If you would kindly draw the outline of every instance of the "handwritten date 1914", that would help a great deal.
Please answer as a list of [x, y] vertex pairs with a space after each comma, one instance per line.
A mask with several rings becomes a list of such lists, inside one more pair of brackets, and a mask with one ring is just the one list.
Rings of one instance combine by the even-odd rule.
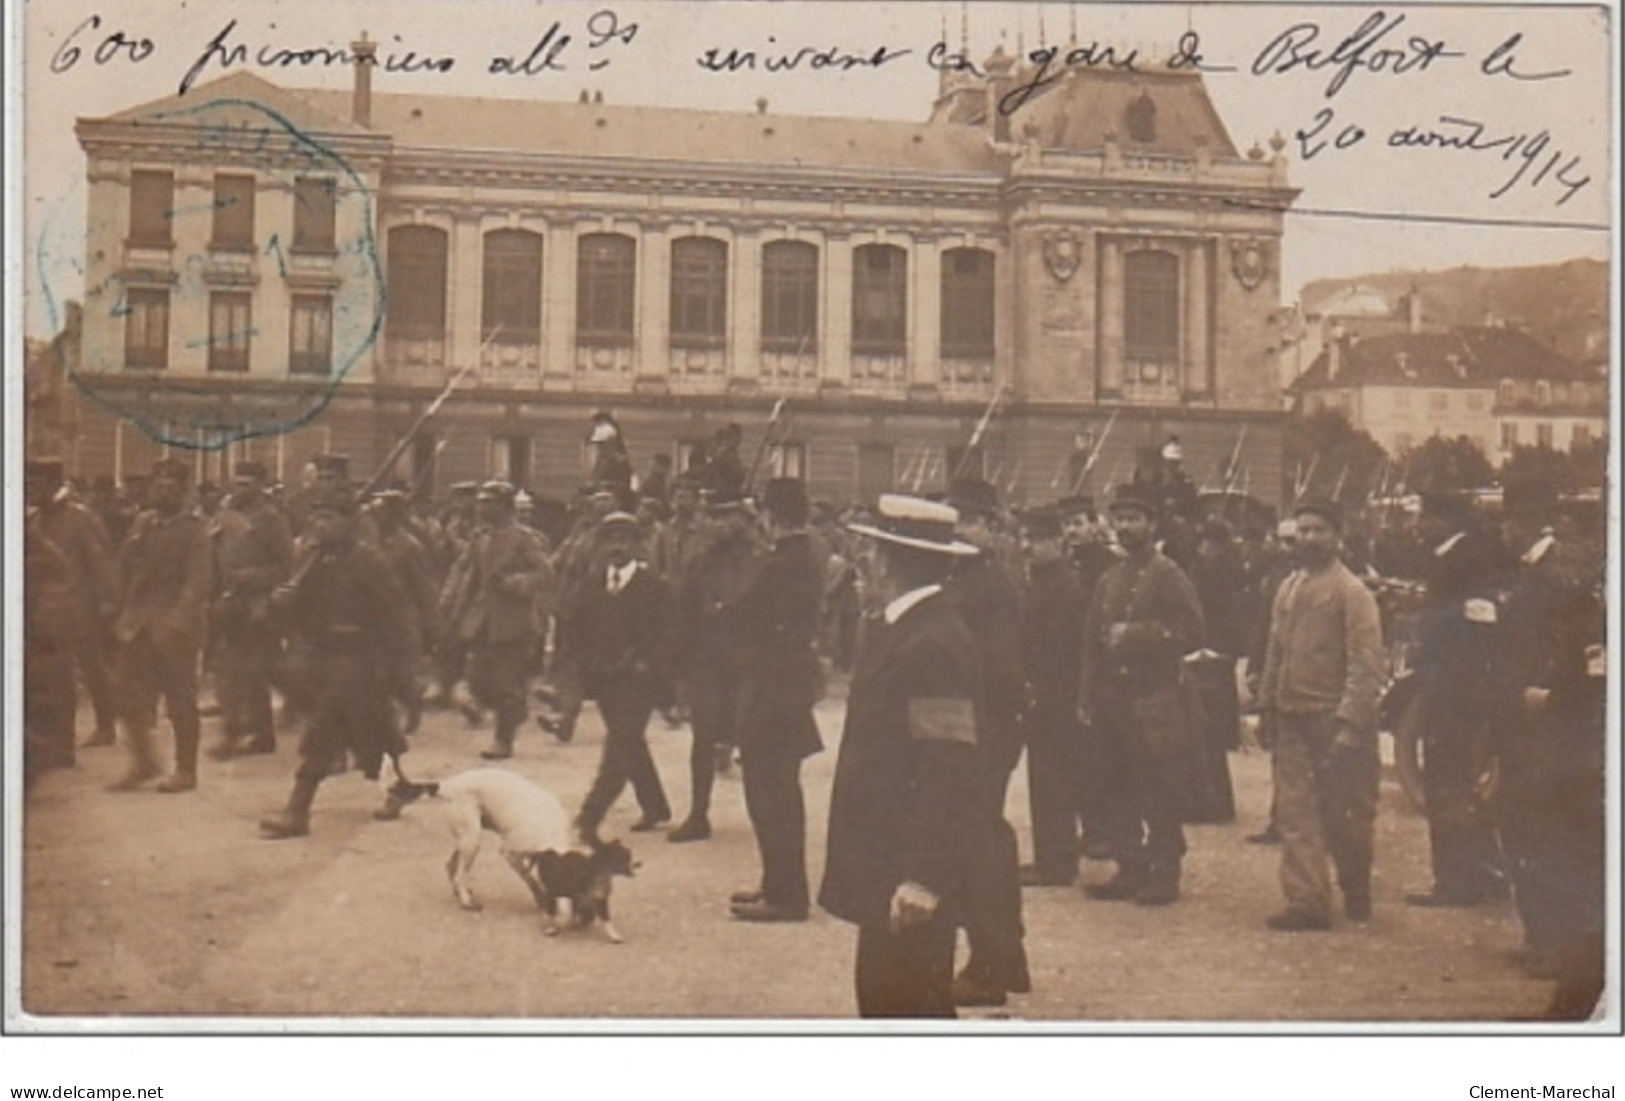
[[[1592, 182], [1590, 175], [1582, 175], [1582, 158], [1556, 146], [1549, 131], [1495, 134], [1486, 122], [1441, 114], [1435, 123], [1411, 125], [1393, 129], [1385, 142], [1390, 149], [1494, 154], [1512, 167], [1488, 196], [1499, 200], [1521, 185], [1534, 191], [1549, 182], [1559, 193], [1553, 205], [1562, 206]], [[1363, 145], [1369, 133], [1357, 124], [1339, 124], [1332, 108], [1320, 108], [1309, 125], [1294, 132], [1302, 160], [1309, 161], [1327, 151], [1346, 151]]]

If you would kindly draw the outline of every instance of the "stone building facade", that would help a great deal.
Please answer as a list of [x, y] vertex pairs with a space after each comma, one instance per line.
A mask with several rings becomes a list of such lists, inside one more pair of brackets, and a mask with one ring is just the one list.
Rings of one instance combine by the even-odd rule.
[[1135, 450], [1178, 434], [1198, 482], [1229, 455], [1245, 425], [1253, 491], [1270, 498], [1279, 482], [1281, 403], [1268, 317], [1278, 305], [1282, 214], [1294, 197], [1279, 150], [1238, 151], [1194, 72], [1076, 70], [1009, 112], [999, 107], [1021, 68], [997, 53], [979, 76], [946, 77], [926, 122], [815, 118], [616, 105], [375, 94], [364, 62], [350, 92], [287, 88], [244, 72], [77, 127], [90, 178], [82, 389], [89, 400], [72, 462], [79, 473], [129, 474], [166, 449], [195, 450], [201, 477], [219, 477], [233, 456], [260, 457], [291, 482], [312, 453], [346, 451], [364, 476], [454, 376], [458, 387], [397, 463], [396, 475], [426, 488], [465, 478], [507, 476], [540, 492], [565, 493], [582, 478], [584, 425], [595, 408], [617, 413], [640, 471], [656, 450], [683, 455], [730, 421], [743, 425], [748, 460], [776, 401], [788, 412], [763, 469], [805, 475], [817, 496], [840, 501], [942, 482], [989, 405], [997, 405], [979, 451], [968, 460], [1018, 499], [1039, 500], [1073, 483], [1082, 452], [1117, 413], [1093, 480], [1129, 476]]

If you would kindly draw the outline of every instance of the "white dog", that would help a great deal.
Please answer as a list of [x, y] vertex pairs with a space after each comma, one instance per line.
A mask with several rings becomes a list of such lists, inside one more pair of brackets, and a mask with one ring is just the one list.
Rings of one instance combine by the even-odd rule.
[[596, 843], [586, 852], [575, 846], [568, 815], [559, 800], [545, 788], [512, 772], [496, 768], [480, 768], [463, 772], [442, 782], [413, 783], [401, 777], [390, 789], [390, 797], [402, 806], [426, 795], [443, 801], [454, 847], [445, 869], [461, 907], [475, 912], [481, 908], [470, 887], [469, 875], [487, 829], [500, 836], [503, 857], [529, 888], [537, 904], [550, 917], [544, 932], [554, 936], [561, 922], [581, 926], [601, 921], [607, 940], [623, 943], [609, 916], [610, 886], [614, 875], [632, 876], [634, 866], [629, 849], [618, 841]]

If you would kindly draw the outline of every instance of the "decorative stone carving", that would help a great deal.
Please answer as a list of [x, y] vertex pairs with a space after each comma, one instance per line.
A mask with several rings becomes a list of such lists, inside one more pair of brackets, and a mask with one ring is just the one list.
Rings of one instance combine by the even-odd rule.
[[1272, 264], [1271, 247], [1267, 241], [1254, 237], [1231, 240], [1232, 269], [1236, 278], [1248, 292], [1252, 291], [1262, 284], [1270, 273]]
[[1077, 234], [1068, 228], [1047, 234], [1043, 242], [1043, 254], [1046, 266], [1052, 277], [1059, 283], [1068, 283], [1082, 263], [1082, 243]]

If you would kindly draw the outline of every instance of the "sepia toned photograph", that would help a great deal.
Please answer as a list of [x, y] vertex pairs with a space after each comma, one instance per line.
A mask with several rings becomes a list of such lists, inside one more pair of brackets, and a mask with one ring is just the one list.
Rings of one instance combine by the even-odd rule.
[[[246, 0], [240, 4], [37, 0], [14, 11], [6, 381], [5, 1031], [18, 1034], [487, 1033], [1365, 1034], [1619, 1036], [1620, 1004], [1616, 456], [1617, 13], [1605, 6], [686, 0]], [[1586, 1063], [1555, 1086], [1614, 1089]]]

